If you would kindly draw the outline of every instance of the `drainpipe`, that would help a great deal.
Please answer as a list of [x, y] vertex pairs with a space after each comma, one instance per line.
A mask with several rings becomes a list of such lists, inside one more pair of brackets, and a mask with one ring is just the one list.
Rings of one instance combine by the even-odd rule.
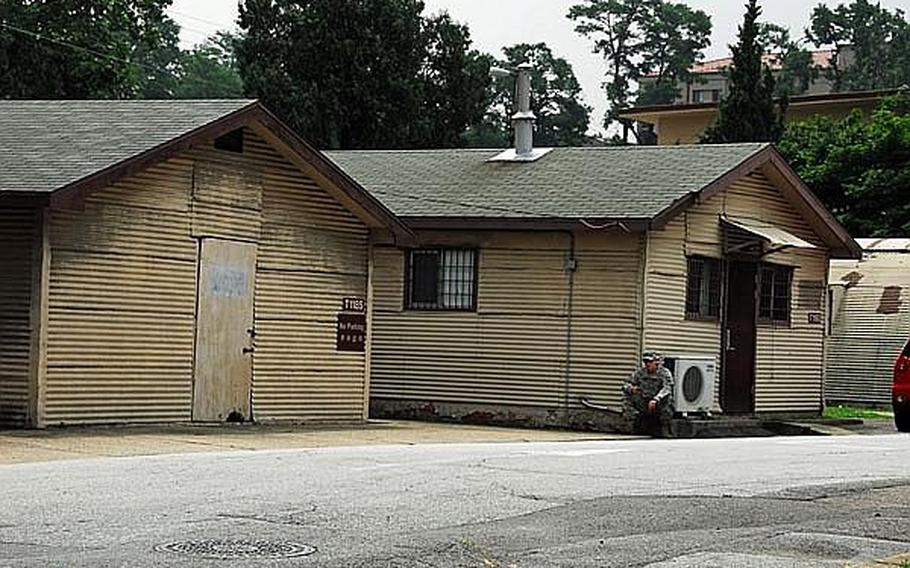
[[571, 367], [572, 353], [573, 310], [574, 298], [575, 274], [577, 267], [575, 233], [571, 231], [566, 231], [569, 237], [569, 247], [566, 268], [569, 274], [568, 289], [567, 322], [565, 361], [564, 394], [564, 421], [566, 426], [569, 426], [570, 418], [569, 412]]
[[644, 232], [643, 239], [643, 251], [642, 255], [643, 259], [641, 273], [640, 290], [639, 299], [640, 303], [639, 324], [639, 355], [646, 349], [645, 343], [646, 339], [646, 334], [645, 334], [648, 286], [648, 277], [650, 254], [650, 239], [651, 231], [649, 229]]

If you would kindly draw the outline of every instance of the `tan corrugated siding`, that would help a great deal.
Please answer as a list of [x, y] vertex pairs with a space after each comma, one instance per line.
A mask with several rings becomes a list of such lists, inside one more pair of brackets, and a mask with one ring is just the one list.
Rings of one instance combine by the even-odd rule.
[[587, 397], [598, 403], [619, 406], [621, 385], [637, 367], [640, 350], [640, 323], [641, 307], [640, 298], [642, 271], [643, 236], [611, 231], [607, 233], [584, 233], [577, 238], [578, 269], [576, 276], [573, 307], [570, 405], [578, 405], [578, 397]]
[[820, 403], [824, 345], [824, 324], [808, 324], [808, 312], [824, 312], [824, 302], [816, 309], [797, 303], [798, 287], [801, 282], [819, 282], [823, 287], [827, 277], [827, 253], [819, 239], [786, 199], [762, 173], [753, 173], [734, 184], [727, 190], [692, 208], [671, 221], [662, 231], [652, 231], [649, 244], [648, 287], [646, 307], [646, 347], [668, 353], [714, 356], [720, 362], [721, 338], [720, 322], [689, 321], [685, 319], [686, 255], [704, 255], [722, 259], [722, 235], [718, 218], [722, 214], [759, 219], [773, 223], [820, 247], [813, 251], [791, 251], [769, 255], [764, 261], [794, 266], [792, 316], [792, 327], [782, 328], [759, 324], [756, 351], [756, 411], [817, 411]]
[[321, 188], [257, 137], [248, 136], [246, 150], [262, 172], [262, 231], [259, 246], [256, 295], [256, 325], [257, 331], [253, 389], [254, 414], [257, 420], [359, 421], [363, 419], [366, 401], [364, 394], [365, 354], [337, 352], [335, 342], [336, 317], [344, 297], [367, 298], [368, 231], [365, 225], [333, 199]]
[[53, 212], [51, 224], [51, 261], [45, 423], [174, 421], [190, 419], [197, 242], [190, 237], [189, 195], [192, 181], [193, 161], [185, 155], [157, 165], [143, 173], [121, 181], [88, 197], [82, 210]]
[[[479, 248], [478, 312], [431, 312], [402, 310], [404, 253], [393, 247], [376, 246], [374, 254], [374, 312], [371, 395], [375, 397], [452, 402], [510, 404], [555, 408], [565, 404], [569, 290], [568, 262], [570, 242], [567, 234], [501, 233], [492, 232], [467, 235], [463, 233], [435, 233], [421, 235], [426, 243]], [[639, 244], [637, 236], [616, 237], [616, 232], [578, 238], [577, 266], [573, 316], [572, 362], [569, 383], [570, 405], [577, 406], [578, 395], [614, 402], [622, 379], [633, 369], [637, 347], [637, 300]]]
[[[794, 267], [791, 309], [791, 324], [788, 328], [759, 324], [757, 342], [755, 403], [757, 412], [787, 412], [818, 411], [821, 406], [825, 335], [825, 310], [824, 293], [828, 276], [828, 252], [819, 238], [808, 224], [763, 174], [753, 174], [732, 187], [724, 196], [726, 212], [733, 216], [758, 218], [772, 223], [817, 246], [813, 250], [793, 249], [767, 256], [765, 261]], [[819, 286], [815, 291], [818, 295], [812, 302], [800, 288], [810, 284]], [[821, 314], [821, 323], [809, 323], [809, 313]]]
[[235, 239], [259, 244], [256, 296], [257, 352], [254, 356], [254, 417], [260, 419], [361, 420], [363, 412], [364, 355], [335, 353], [335, 315], [344, 296], [366, 297], [367, 228], [256, 135], [247, 130], [244, 155], [228, 154], [207, 146], [192, 150], [90, 195], [83, 210], [55, 211], [52, 222], [46, 423], [78, 423], [183, 421], [191, 418], [198, 245], [200, 238]]
[[31, 332], [30, 320], [32, 265], [34, 252], [36, 213], [30, 209], [0, 208], [0, 311], [0, 425], [20, 426], [27, 422], [29, 406], [29, 363]]
[[[831, 261], [831, 285], [844, 289], [843, 284], [855, 278], [859, 281], [844, 290], [833, 316], [831, 334], [828, 340], [828, 356], [826, 370], [825, 397], [830, 402], [890, 405], [894, 362], [910, 335], [910, 305], [907, 300], [910, 289], [910, 254], [877, 252], [866, 255], [862, 261]], [[897, 313], [883, 313], [880, 309], [886, 287], [900, 287], [900, 303], [894, 307]]]

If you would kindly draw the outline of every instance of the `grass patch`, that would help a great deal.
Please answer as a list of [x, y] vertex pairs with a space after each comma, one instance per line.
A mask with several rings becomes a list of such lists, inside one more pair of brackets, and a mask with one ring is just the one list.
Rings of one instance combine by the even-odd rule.
[[848, 418], [871, 419], [878, 419], [893, 418], [893, 414], [890, 410], [882, 409], [867, 408], [839, 405], [826, 407], [823, 416], [826, 418]]

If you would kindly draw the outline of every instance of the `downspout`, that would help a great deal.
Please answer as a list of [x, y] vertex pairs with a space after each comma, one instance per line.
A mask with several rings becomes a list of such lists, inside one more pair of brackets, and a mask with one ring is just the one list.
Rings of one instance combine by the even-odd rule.
[[644, 232], [643, 245], [643, 251], [642, 255], [643, 259], [641, 274], [639, 299], [640, 303], [639, 324], [639, 354], [643, 353], [646, 348], [645, 344], [646, 338], [645, 330], [648, 286], [648, 276], [650, 257], [650, 240], [651, 230], [649, 229]]
[[566, 268], [568, 274], [567, 327], [566, 338], [565, 361], [564, 392], [564, 424], [569, 427], [570, 417], [569, 411], [570, 401], [570, 379], [571, 375], [573, 316], [575, 274], [577, 267], [575, 234], [571, 230], [567, 232], [569, 239], [569, 247]]

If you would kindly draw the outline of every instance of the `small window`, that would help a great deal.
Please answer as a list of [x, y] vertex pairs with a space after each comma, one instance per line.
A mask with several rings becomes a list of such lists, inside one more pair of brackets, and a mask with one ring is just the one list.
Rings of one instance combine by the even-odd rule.
[[242, 128], [227, 133], [219, 137], [214, 140], [214, 147], [217, 149], [237, 153], [243, 153], [244, 139], [244, 132]]
[[470, 249], [421, 249], [407, 252], [407, 276], [406, 308], [418, 310], [452, 310], [471, 311], [476, 310], [477, 251]]
[[721, 91], [718, 89], [698, 89], [693, 91], [693, 103], [700, 103], [719, 102], [721, 97]]
[[688, 262], [688, 271], [686, 301], [686, 315], [688, 319], [703, 319], [714, 320], [719, 319], [720, 311], [721, 283], [722, 266], [720, 260], [703, 257], [689, 257]]
[[766, 323], [789, 324], [791, 311], [791, 294], [793, 270], [791, 267], [766, 265], [761, 268], [760, 287], [759, 320]]

